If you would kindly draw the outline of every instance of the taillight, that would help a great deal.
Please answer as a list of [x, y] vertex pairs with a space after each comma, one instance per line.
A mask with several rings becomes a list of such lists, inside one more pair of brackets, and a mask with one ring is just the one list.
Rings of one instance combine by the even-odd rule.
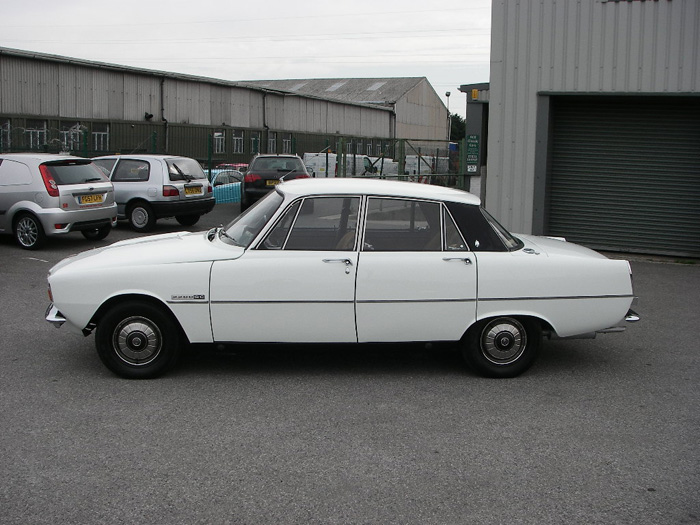
[[207, 187], [207, 193], [213, 193], [213, 188], [211, 184], [208, 184]]
[[251, 173], [244, 175], [244, 183], [250, 184], [257, 181], [261, 180], [260, 176], [256, 174], [249, 174]]
[[42, 164], [39, 167], [43, 182], [47, 191], [50, 196], [55, 197], [59, 197], [59, 191], [58, 186], [56, 182], [50, 172], [48, 166]]
[[176, 187], [168, 185], [164, 185], [163, 188], [163, 195], [164, 197], [168, 197], [179, 196], [179, 191]]

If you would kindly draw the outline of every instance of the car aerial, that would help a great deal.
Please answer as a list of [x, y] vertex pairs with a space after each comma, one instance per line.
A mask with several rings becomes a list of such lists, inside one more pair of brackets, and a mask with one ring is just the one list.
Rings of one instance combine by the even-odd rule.
[[228, 169], [216, 172], [212, 176], [212, 184], [214, 197], [217, 203], [225, 203], [240, 202], [241, 196], [241, 186], [244, 176], [240, 171]]
[[198, 162], [191, 158], [167, 155], [147, 155], [116, 155], [96, 157], [93, 160], [109, 177], [114, 186], [119, 218], [128, 220], [134, 230], [143, 232], [152, 231], [158, 218], [174, 217], [182, 226], [193, 226], [201, 216], [212, 210], [215, 204], [212, 187]]
[[79, 230], [88, 240], [101, 240], [107, 236], [116, 222], [117, 214], [113, 187], [106, 176], [88, 159], [64, 155], [36, 153], [18, 153], [14, 154], [0, 154], [0, 233], [12, 233], [19, 245], [26, 249], [37, 249], [43, 246], [48, 236], [61, 236]]
[[283, 181], [287, 181], [299, 178], [309, 178], [310, 176], [301, 158], [296, 155], [259, 154], [252, 159], [245, 174], [243, 192], [241, 199], [241, 210], [243, 211], [270, 191], [278, 184]]
[[185, 343], [326, 343], [459, 342], [467, 362], [485, 376], [512, 377], [525, 371], [534, 361], [543, 336], [566, 338], [620, 330], [619, 323], [639, 318], [629, 309], [634, 298], [629, 262], [610, 259], [589, 249], [559, 239], [510, 234], [479, 205], [479, 199], [464, 191], [408, 182], [343, 178], [298, 180], [280, 184], [264, 198], [226, 226], [199, 233], [178, 232], [123, 241], [65, 259], [50, 270], [48, 278], [50, 303], [45, 319], [59, 326], [64, 324], [87, 335], [96, 329], [96, 351], [105, 365], [116, 374], [133, 379], [158, 376], [174, 363]]

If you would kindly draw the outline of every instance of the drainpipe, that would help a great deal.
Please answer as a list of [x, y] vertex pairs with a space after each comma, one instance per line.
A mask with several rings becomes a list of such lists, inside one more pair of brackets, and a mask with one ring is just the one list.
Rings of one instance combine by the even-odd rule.
[[[263, 116], [263, 128], [264, 128], [262, 140], [265, 145], [265, 153], [271, 153], [268, 151], [269, 143], [269, 127], [266, 120], [266, 100], [267, 92], [263, 90], [262, 118]], [[262, 152], [262, 146], [258, 149]]]
[[161, 119], [164, 124], [164, 153], [168, 154], [169, 148], [169, 134], [168, 121], [165, 116], [165, 104], [164, 95], [165, 77], [162, 76], [160, 86], [161, 110]]

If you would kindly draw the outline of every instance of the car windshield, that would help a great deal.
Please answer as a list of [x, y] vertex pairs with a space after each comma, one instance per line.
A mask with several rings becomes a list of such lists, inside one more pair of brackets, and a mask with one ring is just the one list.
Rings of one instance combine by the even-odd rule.
[[67, 161], [53, 162], [44, 164], [48, 169], [57, 185], [66, 185], [96, 182], [106, 182], [110, 179], [90, 161], [72, 161]]
[[511, 234], [490, 215], [485, 209], [481, 208], [481, 211], [491, 226], [509, 251], [516, 250], [523, 246], [522, 242]]
[[171, 181], [182, 181], [180, 180], [190, 181], [196, 179], [205, 179], [206, 177], [198, 162], [192, 159], [191, 158], [181, 158], [165, 159], [168, 166], [169, 177]]
[[251, 244], [274, 213], [280, 206], [283, 201], [283, 197], [279, 193], [272, 191], [262, 199], [256, 202], [256, 203], [221, 230], [220, 238], [226, 242], [231, 243], [246, 248]]

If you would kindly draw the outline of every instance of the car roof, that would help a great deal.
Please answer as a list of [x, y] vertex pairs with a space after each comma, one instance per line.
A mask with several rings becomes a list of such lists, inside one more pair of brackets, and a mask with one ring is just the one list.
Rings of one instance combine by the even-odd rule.
[[71, 155], [44, 153], [23, 152], [21, 153], [0, 153], [0, 158], [10, 160], [31, 160], [37, 163], [40, 163], [49, 161], [72, 160], [92, 160], [83, 157], [79, 157]]
[[277, 190], [285, 195], [293, 197], [311, 195], [362, 195], [366, 194], [379, 196], [415, 198], [457, 202], [474, 205], [480, 205], [480, 199], [474, 195], [465, 191], [446, 187], [412, 182], [383, 180], [368, 178], [308, 178], [287, 181], [277, 186]]
[[149, 154], [114, 154], [110, 155], [105, 155], [94, 158], [97, 159], [117, 159], [121, 158], [126, 159], [159, 159], [161, 160], [170, 159], [189, 158], [184, 156], [178, 155]]

